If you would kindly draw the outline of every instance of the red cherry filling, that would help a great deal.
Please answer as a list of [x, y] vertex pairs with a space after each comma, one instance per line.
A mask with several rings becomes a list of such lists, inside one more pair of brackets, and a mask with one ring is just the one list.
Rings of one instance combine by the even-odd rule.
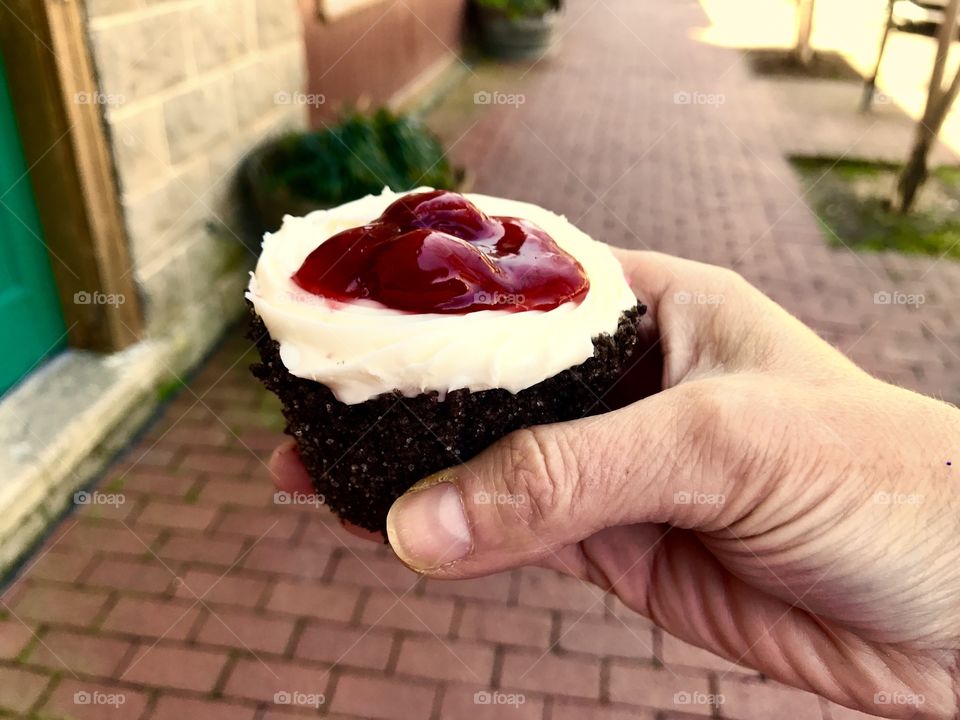
[[394, 309], [420, 313], [467, 313], [485, 309], [528, 310], [549, 310], [569, 301], [580, 301], [589, 289], [589, 282], [581, 265], [536, 224], [519, 218], [487, 216], [461, 195], [453, 192], [440, 190], [406, 195], [390, 205], [381, 216], [369, 224], [338, 233], [316, 248], [292, 277], [296, 285], [313, 294], [341, 301], [363, 298], [373, 300]]

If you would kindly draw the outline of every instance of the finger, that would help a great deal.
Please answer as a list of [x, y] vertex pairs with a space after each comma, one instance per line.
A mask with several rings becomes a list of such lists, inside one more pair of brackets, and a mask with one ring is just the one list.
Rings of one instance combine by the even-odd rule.
[[296, 441], [290, 440], [275, 449], [268, 464], [276, 487], [280, 492], [309, 494], [315, 491], [310, 477], [299, 456]]
[[649, 308], [641, 330], [650, 338], [655, 331], [664, 360], [663, 386], [669, 387], [690, 378], [711, 375], [719, 368], [727, 372], [750, 371], [787, 371], [796, 376], [804, 375], [814, 379], [836, 378], [840, 374], [858, 371], [854, 365], [802, 323], [732, 270], [650, 251], [632, 251], [613, 248], [635, 293]]
[[[744, 328], [745, 320], [759, 318], [756, 303], [766, 299], [730, 270], [650, 251], [635, 251], [612, 248], [624, 271], [633, 292], [648, 308], [641, 324], [641, 337], [648, 346], [655, 341], [658, 345], [657, 350], [663, 359], [661, 381], [662, 387], [670, 387], [695, 374], [708, 373], [718, 366], [739, 365], [737, 357], [744, 354], [744, 348], [767, 347], [770, 343], [759, 337], [755, 327]], [[755, 340], [747, 345], [741, 341], [749, 330]]]
[[[300, 459], [296, 441], [289, 440], [275, 449], [270, 459], [269, 464], [276, 488], [280, 491], [290, 493], [313, 494], [315, 490], [308, 472]], [[341, 520], [341, 525], [346, 532], [363, 539], [382, 543], [384, 539], [382, 533], [370, 531], [346, 521]]]
[[[413, 569], [447, 578], [481, 575], [538, 561], [566, 545], [577, 542], [606, 527], [641, 522], [666, 522], [682, 527], [710, 530], [731, 523], [736, 513], [748, 511], [763, 475], [755, 472], [746, 478], [753, 438], [764, 437], [748, 418], [737, 416], [751, 405], [748, 393], [735, 382], [731, 388], [724, 378], [685, 384], [616, 411], [573, 422], [531, 428], [514, 433], [463, 465], [435, 474], [416, 485], [393, 505], [387, 519], [388, 538], [399, 557]], [[737, 503], [684, 502], [683, 494], [724, 499], [736, 483]]]
[[631, 250], [610, 246], [611, 250], [622, 266], [628, 282], [636, 294], [648, 303], [656, 303], [663, 295], [673, 282], [684, 275], [688, 275], [696, 269], [710, 267], [695, 262], [653, 251], [645, 251]]
[[611, 250], [622, 266], [627, 280], [637, 297], [649, 306], [651, 318], [657, 319], [659, 306], [663, 300], [673, 301], [673, 295], [680, 290], [699, 290], [706, 293], [729, 285], [730, 278], [737, 277], [735, 273], [720, 267], [652, 251], [629, 250], [611, 246]]

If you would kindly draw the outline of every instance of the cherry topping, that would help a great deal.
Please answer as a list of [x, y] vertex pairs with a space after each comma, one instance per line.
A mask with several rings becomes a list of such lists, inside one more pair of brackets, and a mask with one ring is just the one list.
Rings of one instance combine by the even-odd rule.
[[489, 217], [460, 194], [437, 189], [429, 192], [408, 194], [393, 202], [374, 222], [335, 234], [312, 252], [293, 276], [294, 282], [309, 293], [341, 301], [364, 298], [376, 301], [393, 309], [421, 313], [465, 313], [490, 309], [517, 311], [552, 309], [566, 302], [582, 300], [589, 289], [589, 282], [579, 261], [560, 248], [548, 234], [532, 222], [514, 217]]

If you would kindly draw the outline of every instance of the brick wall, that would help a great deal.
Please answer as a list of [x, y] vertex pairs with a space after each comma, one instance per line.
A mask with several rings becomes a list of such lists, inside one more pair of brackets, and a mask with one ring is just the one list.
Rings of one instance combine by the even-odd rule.
[[435, 68], [451, 61], [461, 45], [466, 0], [406, 0], [399, 2], [379, 0], [328, 23], [317, 16], [316, 0], [299, 0], [306, 39], [306, 51], [309, 70], [309, 93], [314, 97], [323, 97], [326, 102], [310, 105], [311, 122], [318, 127], [336, 117], [341, 108], [363, 98], [375, 105], [386, 103]]
[[86, 0], [91, 44], [99, 76], [107, 126], [110, 132], [136, 278], [143, 295], [149, 337], [169, 342], [169, 363], [176, 372], [190, 366], [207, 348], [225, 324], [242, 310], [242, 290], [253, 254], [242, 246], [235, 180], [239, 162], [247, 151], [271, 133], [304, 126], [305, 107], [282, 102], [304, 83], [303, 38], [296, 0]]

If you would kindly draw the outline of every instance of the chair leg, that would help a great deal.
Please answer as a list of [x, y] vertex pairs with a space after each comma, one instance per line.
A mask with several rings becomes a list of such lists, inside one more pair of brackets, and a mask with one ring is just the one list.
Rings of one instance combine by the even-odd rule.
[[879, 48], [877, 59], [874, 70], [870, 78], [865, 81], [863, 90], [863, 94], [860, 107], [861, 112], [865, 113], [870, 111], [874, 97], [876, 88], [876, 84], [887, 40], [892, 27], [892, 19], [894, 4], [894, 0], [888, 0], [887, 17]]

